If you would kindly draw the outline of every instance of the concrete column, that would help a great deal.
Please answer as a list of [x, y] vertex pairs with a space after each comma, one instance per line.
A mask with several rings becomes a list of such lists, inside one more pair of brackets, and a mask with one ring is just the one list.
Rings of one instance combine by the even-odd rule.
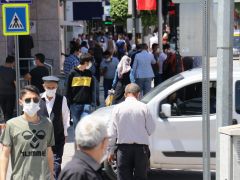
[[0, 8], [0, 56], [1, 54], [0, 59], [0, 65], [4, 64], [6, 56], [7, 56], [7, 38], [3, 36], [3, 31], [2, 26], [3, 28], [2, 21], [2, 8]]
[[[59, 14], [62, 8], [60, 8], [59, 0], [33, 0], [33, 2], [30, 6], [30, 20], [36, 21], [36, 34], [31, 34], [33, 38], [34, 42], [34, 47], [32, 50], [32, 55], [37, 53], [41, 53], [45, 54], [46, 58], [52, 59], [54, 60], [53, 73], [56, 75], [60, 73], [60, 61], [61, 57], [60, 46], [60, 37]], [[1, 7], [0, 10], [0, 55], [1, 53], [0, 60], [0, 64], [4, 63], [5, 59], [7, 55], [7, 38], [3, 36], [2, 29], [2, 18]]]
[[60, 36], [59, 15], [60, 6], [59, 4], [59, 0], [33, 0], [33, 4], [30, 7], [31, 20], [35, 20], [36, 22], [36, 34], [32, 34], [34, 41], [34, 49], [32, 50], [32, 54], [38, 53], [40, 52], [44, 54], [45, 54], [46, 58], [54, 59], [53, 73], [56, 74], [56, 75], [60, 73], [60, 61], [61, 57], [60, 53]]

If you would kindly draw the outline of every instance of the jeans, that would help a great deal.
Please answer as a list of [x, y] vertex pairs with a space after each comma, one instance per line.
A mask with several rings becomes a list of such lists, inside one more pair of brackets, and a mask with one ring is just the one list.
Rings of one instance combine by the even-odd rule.
[[148, 93], [151, 89], [151, 86], [152, 78], [137, 78], [136, 80], [136, 84], [138, 84], [140, 86], [142, 93], [143, 96]]
[[58, 180], [59, 174], [60, 176], [61, 169], [62, 159], [62, 155], [58, 154], [54, 154], [54, 174], [55, 180]]
[[104, 98], [106, 99], [108, 95], [108, 90], [111, 90], [113, 81], [113, 79], [104, 79], [103, 83], [104, 89]]
[[118, 144], [117, 155], [117, 166], [118, 170], [117, 179], [120, 180], [147, 180], [148, 163], [149, 161], [150, 153], [149, 149], [147, 145], [131, 144], [120, 144], [119, 146]]
[[77, 124], [80, 120], [83, 117], [91, 113], [91, 105], [89, 104], [81, 104], [73, 103], [75, 104], [71, 104], [70, 107], [71, 116], [73, 120], [73, 125], [74, 129], [76, 128]]
[[4, 120], [5, 122], [12, 118], [13, 116], [14, 109], [16, 100], [16, 96], [14, 95], [0, 95], [0, 107], [2, 110], [4, 116]]

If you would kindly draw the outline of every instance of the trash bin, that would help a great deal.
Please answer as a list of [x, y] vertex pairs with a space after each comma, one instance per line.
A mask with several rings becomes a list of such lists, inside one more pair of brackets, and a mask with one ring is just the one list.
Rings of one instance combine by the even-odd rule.
[[219, 128], [220, 138], [220, 180], [240, 180], [240, 124], [236, 125], [235, 125], [223, 127]]

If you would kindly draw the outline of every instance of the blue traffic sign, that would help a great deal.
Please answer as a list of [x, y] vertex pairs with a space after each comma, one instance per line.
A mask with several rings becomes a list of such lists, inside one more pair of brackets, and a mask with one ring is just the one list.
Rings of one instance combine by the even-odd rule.
[[26, 3], [31, 4], [32, 2], [32, 0], [0, 0], [0, 4], [4, 4], [13, 3]]
[[3, 34], [7, 36], [10, 35], [27, 35], [30, 33], [29, 18], [29, 8], [28, 4], [5, 4], [2, 6], [3, 18]]

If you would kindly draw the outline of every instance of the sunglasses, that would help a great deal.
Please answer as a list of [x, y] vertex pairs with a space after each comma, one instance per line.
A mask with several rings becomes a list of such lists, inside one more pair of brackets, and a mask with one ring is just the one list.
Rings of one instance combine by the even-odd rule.
[[40, 99], [39, 101], [39, 98], [36, 97], [32, 98], [27, 98], [23, 101], [27, 104], [31, 103], [32, 100], [34, 103], [39, 103]]

